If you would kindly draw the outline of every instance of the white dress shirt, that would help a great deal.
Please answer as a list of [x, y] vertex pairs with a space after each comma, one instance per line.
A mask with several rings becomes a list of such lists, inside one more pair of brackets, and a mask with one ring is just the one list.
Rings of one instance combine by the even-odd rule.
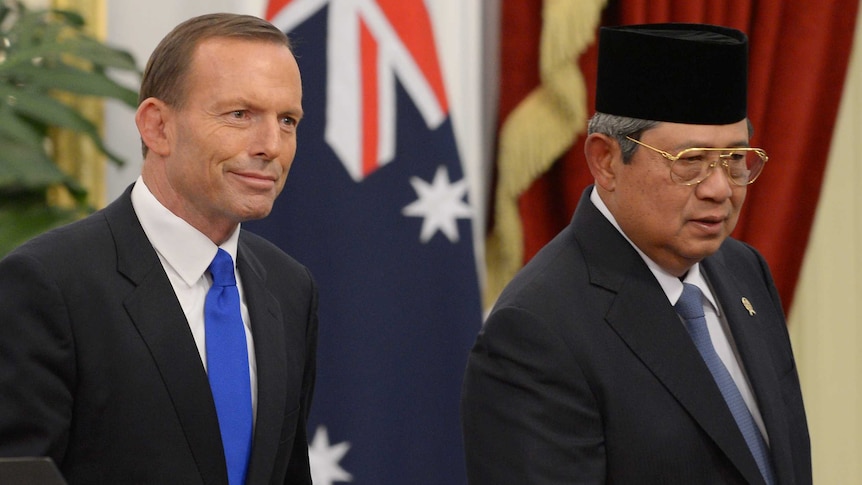
[[[746, 374], [739, 359], [738, 351], [726, 320], [708, 283], [700, 269], [698, 262], [686, 274], [685, 281], [698, 287], [705, 297], [707, 302], [704, 306], [704, 312], [710, 337], [716, 352], [724, 364], [737, 386], [758, 427], [768, 445], [769, 441], [757, 403]], [[627, 240], [638, 253], [654, 275], [668, 298], [671, 305], [675, 305], [681, 296], [683, 289], [683, 282], [678, 278], [665, 271], [634, 244], [621, 229], [614, 217], [599, 196], [594, 187], [590, 199], [599, 210]], [[680, 321], [684, 326], [684, 322], [680, 316]]]
[[162, 205], [139, 177], [132, 190], [131, 199], [133, 207], [147, 237], [154, 248], [168, 277], [187, 320], [205, 370], [207, 365], [205, 339], [204, 306], [207, 293], [212, 284], [212, 278], [207, 270], [220, 247], [230, 254], [234, 262], [234, 269], [239, 293], [249, 359], [252, 405], [255, 416], [257, 399], [256, 362], [248, 309], [241, 279], [236, 269], [237, 244], [240, 231], [238, 227], [227, 241], [217, 247], [209, 238]]

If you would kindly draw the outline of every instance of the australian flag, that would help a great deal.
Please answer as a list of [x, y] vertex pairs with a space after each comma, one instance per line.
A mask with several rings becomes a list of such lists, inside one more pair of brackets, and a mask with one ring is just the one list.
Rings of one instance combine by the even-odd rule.
[[466, 483], [458, 411], [460, 387], [469, 349], [481, 324], [481, 308], [471, 228], [473, 212], [468, 195], [468, 184], [458, 155], [431, 22], [423, 0], [284, 0], [269, 2], [267, 18], [290, 35], [302, 74], [304, 119], [300, 125], [296, 158], [284, 190], [268, 219], [244, 225], [277, 244], [311, 269], [320, 288], [318, 376], [309, 428], [309, 448], [315, 485], [350, 483], [362, 485], [454, 485]]

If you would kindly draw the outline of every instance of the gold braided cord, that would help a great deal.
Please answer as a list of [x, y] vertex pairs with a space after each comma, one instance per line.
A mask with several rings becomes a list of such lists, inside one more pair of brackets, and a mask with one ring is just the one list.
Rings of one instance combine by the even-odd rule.
[[543, 4], [543, 22], [540, 43], [540, 84], [511, 112], [504, 122], [499, 135], [497, 164], [498, 174], [495, 202], [495, 225], [487, 240], [486, 261], [488, 271], [484, 299], [485, 306], [491, 306], [505, 286], [522, 266], [524, 250], [523, 231], [519, 212], [518, 201], [523, 192], [561, 156], [569, 149], [586, 127], [588, 109], [586, 83], [576, 61], [593, 41], [606, 0], [545, 0]]
[[[100, 152], [92, 141], [84, 135], [63, 129], [52, 130], [50, 139], [53, 146], [53, 157], [59, 167], [77, 180], [88, 191], [88, 203], [95, 208], [101, 208], [106, 204], [105, 171], [105, 156]], [[107, 37], [107, 14], [105, 0], [52, 0], [51, 4], [52, 8], [74, 11], [83, 16], [86, 22], [85, 29], [88, 34], [102, 41]], [[101, 133], [103, 129], [104, 121], [103, 101], [97, 99], [63, 94], [58, 96], [63, 101], [67, 103], [96, 125]], [[61, 186], [49, 191], [49, 199], [52, 204], [72, 206], [69, 194]]]

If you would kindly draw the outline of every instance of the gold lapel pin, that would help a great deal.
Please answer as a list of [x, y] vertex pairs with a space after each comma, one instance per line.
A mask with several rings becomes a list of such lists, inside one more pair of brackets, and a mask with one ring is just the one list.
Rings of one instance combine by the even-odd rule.
[[741, 301], [746, 310], [749, 312], [750, 316], [754, 316], [756, 313], [753, 306], [749, 300], [745, 297], [742, 297]]

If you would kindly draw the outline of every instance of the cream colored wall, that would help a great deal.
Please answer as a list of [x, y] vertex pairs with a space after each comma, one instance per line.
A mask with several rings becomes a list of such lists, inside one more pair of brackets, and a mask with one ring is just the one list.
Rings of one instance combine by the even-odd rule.
[[862, 484], [862, 336], [862, 206], [862, 29], [862, 9], [860, 9], [851, 62], [829, 158], [820, 202], [789, 321], [790, 329], [802, 383], [812, 441], [815, 484]]

